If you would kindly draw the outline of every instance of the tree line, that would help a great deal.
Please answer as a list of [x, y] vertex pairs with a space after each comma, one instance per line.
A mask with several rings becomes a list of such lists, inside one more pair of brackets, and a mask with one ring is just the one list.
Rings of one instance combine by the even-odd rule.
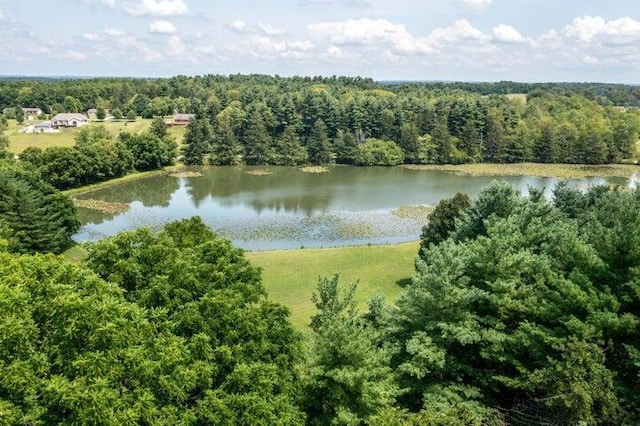
[[636, 159], [636, 143], [640, 126], [640, 113], [628, 99], [637, 96], [637, 86], [596, 84], [454, 83], [379, 83], [361, 77], [274, 77], [258, 75], [177, 77], [167, 79], [12, 80], [0, 81], [0, 107], [39, 106], [49, 113], [64, 111], [79, 112], [94, 107], [125, 111], [148, 118], [170, 115], [173, 111], [195, 113], [197, 118], [187, 140], [186, 161], [191, 164], [275, 164], [330, 163], [371, 165], [533, 161], [537, 162], [602, 164]]
[[370, 300], [365, 313], [356, 309], [355, 284], [344, 288], [337, 276], [320, 278], [313, 300], [317, 308], [306, 336], [292, 329], [287, 309], [268, 300], [258, 271], [230, 241], [218, 237], [197, 218], [170, 223], [156, 234], [147, 229], [124, 232], [88, 246], [88, 258], [77, 266], [59, 257], [21, 254], [0, 232], [0, 421], [5, 424], [57, 423], [134, 424], [422, 425], [637, 424], [640, 420], [640, 342], [640, 280], [640, 191], [598, 187], [581, 192], [561, 183], [550, 200], [532, 188], [525, 197], [508, 184], [497, 182], [482, 190], [474, 200], [461, 193], [437, 205], [424, 229], [411, 283], [393, 305], [378, 296]]
[[62, 190], [83, 186], [123, 176], [135, 170], [140, 171], [156, 170], [173, 163], [178, 154], [178, 146], [174, 138], [168, 134], [166, 124], [159, 118], [153, 121], [149, 130], [137, 134], [122, 132], [116, 137], [103, 126], [89, 126], [79, 129], [74, 135], [76, 144], [72, 147], [51, 147], [43, 149], [34, 147], [27, 148], [19, 156], [19, 162], [32, 164], [38, 171], [40, 176], [55, 188]]

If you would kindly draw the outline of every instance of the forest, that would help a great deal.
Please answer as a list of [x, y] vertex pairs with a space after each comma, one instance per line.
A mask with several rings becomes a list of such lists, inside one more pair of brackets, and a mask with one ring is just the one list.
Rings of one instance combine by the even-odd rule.
[[635, 161], [640, 120], [638, 87], [625, 85], [564, 83], [530, 84], [508, 82], [490, 83], [424, 83], [380, 82], [358, 77], [275, 77], [259, 75], [206, 76], [193, 77], [179, 76], [167, 79], [116, 79], [28, 80], [14, 79], [0, 81], [0, 106], [6, 118], [21, 119], [21, 107], [40, 107], [44, 112], [44, 118], [58, 112], [81, 112], [97, 107], [99, 111], [109, 110], [116, 118], [137, 117], [151, 118], [167, 116], [176, 112], [196, 114], [189, 127], [182, 152], [185, 164], [249, 165], [345, 164], [364, 165], [492, 163], [519, 162], [598, 164]]
[[[358, 311], [354, 298], [355, 284], [341, 283], [338, 277], [320, 277], [313, 301], [317, 308], [306, 335], [292, 327], [287, 308], [270, 301], [261, 282], [260, 270], [247, 261], [242, 251], [207, 228], [198, 217], [167, 224], [158, 234], [146, 228], [124, 232], [87, 246], [88, 256], [81, 264], [70, 264], [65, 258], [38, 252], [50, 250], [34, 236], [31, 248], [16, 244], [13, 232], [1, 232], [7, 221], [4, 216], [0, 231], [0, 420], [2, 424], [121, 424], [440, 425], [637, 424], [640, 420], [640, 310], [640, 192], [598, 186], [584, 192], [559, 184], [550, 200], [534, 189], [525, 197], [507, 183], [495, 182], [473, 200], [462, 193], [437, 205], [423, 230], [413, 279], [398, 300], [371, 299], [365, 312]], [[59, 193], [15, 165], [0, 177], [3, 191], [50, 201], [33, 209], [37, 213], [53, 202], [68, 210], [68, 220], [50, 223], [63, 233], [73, 229], [73, 206]]]

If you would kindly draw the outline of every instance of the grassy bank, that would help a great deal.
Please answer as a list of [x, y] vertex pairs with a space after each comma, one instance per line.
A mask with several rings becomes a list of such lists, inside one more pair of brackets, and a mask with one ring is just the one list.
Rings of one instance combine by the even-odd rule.
[[602, 177], [629, 177], [636, 173], [640, 172], [640, 166], [632, 164], [588, 165], [563, 164], [522, 163], [504, 164], [479, 163], [475, 164], [447, 165], [405, 165], [404, 167], [415, 170], [435, 170], [452, 172], [474, 176], [525, 176], [571, 178]]
[[323, 249], [309, 249], [254, 252], [248, 252], [247, 256], [251, 262], [263, 268], [263, 281], [271, 299], [288, 307], [292, 313], [292, 321], [297, 328], [304, 329], [308, 325], [310, 317], [315, 313], [315, 308], [310, 298], [316, 289], [318, 276], [331, 276], [338, 272], [340, 276], [340, 283], [345, 287], [353, 282], [358, 281], [356, 296], [361, 307], [366, 307], [366, 301], [375, 294], [383, 294], [391, 303], [400, 295], [405, 285], [409, 282], [414, 270], [414, 259], [419, 247], [418, 242], [395, 245], [346, 247]]
[[73, 196], [120, 184], [123, 183], [140, 179], [164, 174], [168, 173], [177, 172], [183, 165], [168, 166], [161, 170], [156, 170], [131, 173], [124, 176], [90, 185], [84, 186], [63, 191], [66, 195]]

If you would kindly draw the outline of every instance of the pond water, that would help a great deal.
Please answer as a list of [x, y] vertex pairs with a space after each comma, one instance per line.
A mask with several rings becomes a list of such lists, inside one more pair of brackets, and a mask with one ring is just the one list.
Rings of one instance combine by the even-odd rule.
[[[465, 192], [472, 197], [496, 178], [471, 176], [439, 171], [412, 170], [402, 167], [361, 167], [335, 166], [325, 173], [308, 173], [292, 167], [201, 167], [188, 170], [202, 174], [196, 177], [157, 176], [121, 184], [85, 194], [78, 197], [126, 204], [130, 207], [125, 213], [113, 214], [79, 208], [80, 219], [83, 225], [73, 239], [78, 242], [95, 241], [118, 232], [146, 226], [156, 229], [171, 221], [198, 215], [220, 235], [231, 239], [234, 244], [249, 250], [256, 250], [394, 243], [418, 240], [428, 209], [415, 206], [435, 206], [442, 198], [450, 198], [457, 192]], [[507, 181], [524, 194], [529, 187], [543, 189], [549, 195], [559, 179], [521, 176], [499, 177]], [[583, 188], [597, 184], [613, 183], [627, 185], [626, 180], [618, 178], [569, 179], [571, 185]], [[269, 174], [258, 173], [267, 170]]]

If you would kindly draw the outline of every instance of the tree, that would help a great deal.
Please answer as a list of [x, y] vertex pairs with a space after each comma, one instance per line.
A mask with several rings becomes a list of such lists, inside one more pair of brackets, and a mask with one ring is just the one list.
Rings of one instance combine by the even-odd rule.
[[310, 163], [319, 165], [322, 164], [327, 164], [332, 162], [332, 158], [329, 139], [327, 135], [327, 127], [322, 119], [317, 119], [314, 124], [311, 130], [311, 133], [307, 142], [307, 149]]
[[453, 198], [441, 200], [431, 213], [428, 216], [428, 221], [427, 225], [423, 227], [420, 239], [420, 253], [426, 252], [430, 245], [437, 245], [449, 237], [456, 228], [456, 220], [461, 219], [465, 210], [470, 207], [470, 199], [465, 193], [456, 193]]
[[137, 117], [136, 111], [134, 109], [130, 109], [127, 113], [127, 120], [130, 121], [135, 121]]
[[214, 135], [214, 144], [212, 150], [212, 162], [218, 165], [235, 165], [239, 163], [242, 150], [242, 147], [238, 141], [231, 124], [230, 120], [224, 119], [219, 122]]
[[104, 107], [100, 106], [97, 108], [96, 117], [99, 120], [104, 120], [106, 117], [106, 112]]
[[15, 107], [17, 108], [14, 108], [14, 115], [16, 120], [18, 124], [20, 124], [24, 123], [26, 116], [25, 118], [25, 113], [23, 109], [19, 107]]
[[276, 155], [276, 159], [275, 164], [282, 165], [292, 166], [306, 163], [308, 156], [306, 149], [302, 145], [298, 137], [294, 126], [287, 126], [281, 136], [276, 141], [275, 147]]
[[402, 164], [404, 159], [404, 154], [401, 148], [394, 142], [381, 140], [370, 138], [363, 143], [358, 145], [357, 148], [355, 158], [355, 164], [362, 166], [390, 166]]
[[150, 128], [149, 133], [161, 139], [168, 136], [168, 126], [162, 117], [157, 117], [152, 120]]
[[206, 155], [210, 152], [213, 139], [213, 130], [208, 120], [204, 118], [196, 117], [187, 126], [184, 138], [184, 144], [183, 148], [184, 162], [187, 165], [202, 165]]
[[246, 164], [253, 165], [268, 164], [272, 163], [271, 140], [266, 128], [261, 114], [256, 114], [251, 117], [243, 139], [244, 147], [244, 160]]
[[160, 169], [165, 166], [172, 164], [177, 154], [177, 144], [171, 137], [167, 136], [161, 138], [154, 134], [151, 131], [138, 134], [121, 133], [120, 138], [124, 143], [133, 156], [133, 166], [139, 171]]
[[32, 167], [24, 167], [18, 164], [5, 162], [0, 164], [0, 219], [7, 234], [3, 236], [8, 242], [9, 251], [22, 253], [45, 252], [60, 253], [70, 245], [72, 235], [78, 230], [80, 226], [73, 203], [69, 197], [61, 194], [41, 179], [38, 172]]
[[324, 277], [319, 279], [318, 290], [312, 297], [318, 313], [312, 317], [311, 328], [313, 332], [311, 349], [304, 379], [304, 399], [303, 404], [311, 425], [361, 424], [378, 412], [380, 409], [391, 405], [398, 391], [392, 381], [391, 371], [388, 365], [390, 353], [387, 349], [376, 346], [377, 334], [373, 329], [367, 327], [362, 317], [358, 314], [354, 297], [355, 285], [351, 286], [345, 293], [339, 291], [337, 274], [331, 279]]
[[436, 159], [437, 163], [444, 164], [451, 162], [453, 155], [453, 141], [448, 129], [446, 120], [442, 118], [437, 120], [434, 128], [431, 134], [431, 142], [435, 148]]
[[0, 134], [0, 160], [4, 159], [8, 159], [12, 157], [11, 153], [8, 150], [8, 149], [10, 142], [8, 137], [4, 134]]
[[[630, 423], [637, 421], [637, 397], [628, 392], [638, 386], [637, 343], [628, 339], [637, 331], [637, 323], [628, 321], [636, 308], [638, 298], [628, 293], [632, 270], [640, 263], [637, 247], [640, 233], [635, 232], [639, 206], [637, 193], [622, 196], [602, 188], [585, 194], [562, 194], [558, 208], [544, 198], [542, 192], [530, 190], [528, 198], [515, 196], [503, 182], [485, 189], [456, 224], [451, 238], [428, 246], [416, 262], [416, 275], [407, 291], [397, 302], [398, 309], [389, 314], [388, 336], [384, 339], [398, 349], [391, 362], [401, 386], [408, 391], [399, 399], [400, 405], [415, 411], [437, 406], [441, 412], [463, 407], [479, 424], [502, 418], [505, 423], [569, 424]], [[483, 231], [470, 233], [470, 223], [478, 223], [481, 217]], [[622, 227], [631, 230], [631, 239], [622, 236]]]
[[484, 147], [483, 157], [485, 161], [492, 162], [500, 162], [504, 161], [504, 158], [506, 146], [506, 134], [503, 121], [504, 121], [504, 117], [502, 111], [496, 107], [492, 107], [489, 111], [487, 119], [487, 129]]

